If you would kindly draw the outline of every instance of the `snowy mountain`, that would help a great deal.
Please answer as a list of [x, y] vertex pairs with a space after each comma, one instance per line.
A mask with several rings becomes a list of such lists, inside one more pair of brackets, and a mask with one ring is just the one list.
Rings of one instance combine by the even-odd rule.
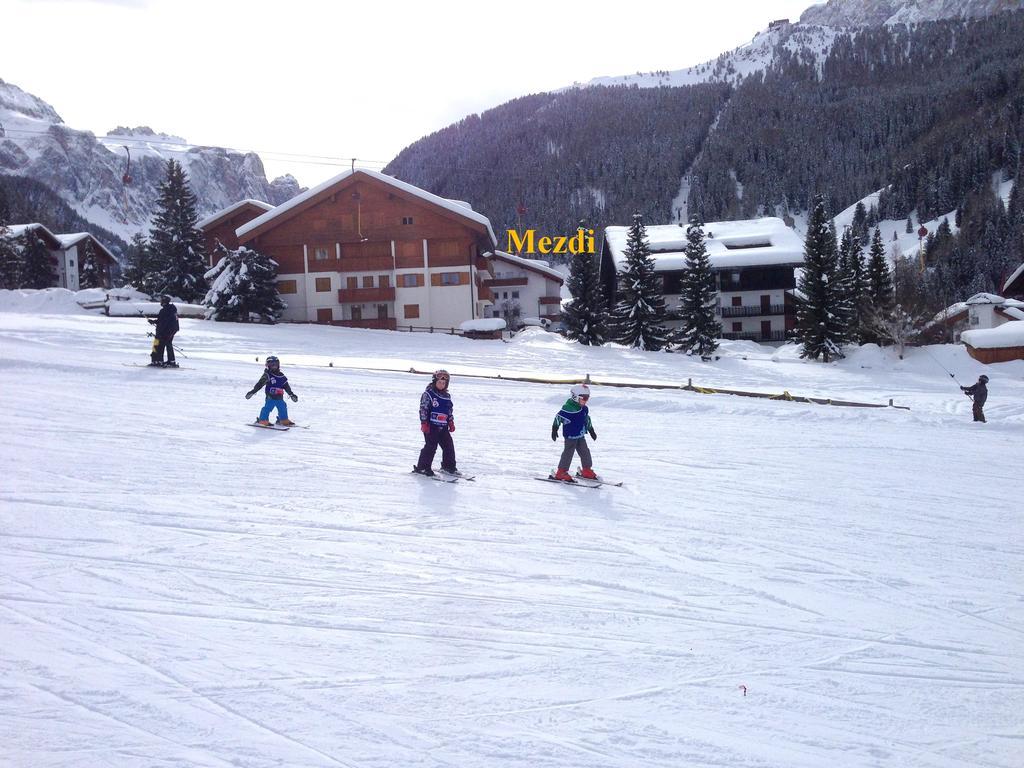
[[829, 2], [808, 8], [800, 17], [800, 24], [840, 27], [908, 24], [954, 18], [978, 18], [1024, 7], [1022, 0], [829, 0]]
[[769, 28], [759, 33], [748, 43], [722, 54], [713, 60], [682, 69], [599, 77], [587, 81], [586, 86], [636, 85], [643, 88], [692, 85], [698, 83], [718, 81], [736, 83], [749, 74], [763, 70], [776, 61], [780, 52], [812, 54], [820, 64], [828, 54], [836, 36], [852, 27], [870, 27], [900, 24], [911, 24], [942, 19], [977, 18], [1024, 8], [1024, 0], [829, 0], [829, 2], [808, 8], [796, 23], [771, 23]]
[[[184, 166], [200, 204], [200, 215], [211, 213], [239, 200], [251, 197], [277, 205], [301, 191], [295, 178], [287, 175], [268, 183], [259, 155], [222, 148], [195, 146], [178, 137], [158, 133], [148, 128], [117, 128], [104, 138], [68, 127], [50, 104], [0, 79], [0, 173], [30, 177], [44, 183], [86, 219], [128, 239], [136, 232], [147, 230], [168, 159], [175, 159]], [[125, 174], [130, 174], [130, 183], [125, 183]]]

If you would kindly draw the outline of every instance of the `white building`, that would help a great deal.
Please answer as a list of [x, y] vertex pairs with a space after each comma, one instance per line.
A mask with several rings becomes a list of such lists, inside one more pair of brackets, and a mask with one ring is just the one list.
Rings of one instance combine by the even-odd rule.
[[[718, 292], [716, 311], [722, 324], [723, 338], [748, 339], [760, 342], [781, 342], [795, 327], [795, 305], [792, 292], [796, 286], [796, 270], [804, 265], [803, 239], [779, 218], [767, 217], [753, 220], [710, 222], [704, 225], [705, 241]], [[667, 309], [671, 312], [678, 308], [683, 272], [686, 265], [686, 225], [652, 225], [646, 228], [650, 248], [661, 283]], [[606, 227], [601, 259], [601, 274], [607, 298], [614, 303], [618, 272], [624, 268], [628, 226]]]
[[113, 254], [98, 240], [88, 232], [65, 234], [54, 234], [45, 226], [39, 223], [8, 225], [6, 238], [18, 241], [29, 231], [34, 231], [47, 248], [50, 253], [56, 276], [54, 287], [62, 287], [77, 292], [80, 288], [80, 271], [87, 244], [91, 247], [99, 262], [102, 283], [106, 288], [111, 286], [111, 270], [117, 263]]
[[493, 304], [489, 310], [490, 316], [504, 318], [510, 326], [517, 325], [525, 316], [554, 320], [561, 315], [561, 291], [564, 280], [562, 273], [551, 267], [545, 261], [530, 259], [501, 251], [484, 254], [491, 263], [493, 277], [484, 280], [482, 285], [490, 291]]

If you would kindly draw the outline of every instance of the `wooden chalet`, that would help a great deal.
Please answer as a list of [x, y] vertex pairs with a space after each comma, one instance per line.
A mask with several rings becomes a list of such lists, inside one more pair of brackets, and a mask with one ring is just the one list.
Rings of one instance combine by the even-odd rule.
[[483, 283], [494, 275], [485, 253], [494, 249], [496, 242], [489, 220], [464, 203], [448, 200], [386, 175], [362, 168], [345, 172], [240, 226], [236, 231], [238, 243], [254, 248], [278, 262], [278, 290], [287, 305], [284, 320], [381, 329], [455, 329], [464, 321], [484, 317], [491, 302], [491, 292]]
[[236, 234], [238, 228], [269, 211], [274, 207], [270, 204], [252, 199], [245, 199], [225, 208], [197, 222], [197, 228], [203, 233], [206, 251], [210, 261], [210, 266], [214, 265], [214, 252], [218, 243], [222, 244], [227, 248], [233, 250], [238, 248], [239, 244]]

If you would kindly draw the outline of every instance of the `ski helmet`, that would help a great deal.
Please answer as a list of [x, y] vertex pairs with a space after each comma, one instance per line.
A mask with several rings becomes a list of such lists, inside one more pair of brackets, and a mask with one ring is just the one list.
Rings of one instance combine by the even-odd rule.
[[450, 376], [449, 372], [444, 369], [437, 369], [433, 374], [431, 383], [436, 384], [439, 379], [444, 379], [450, 382]]
[[580, 397], [589, 399], [590, 395], [590, 390], [588, 385], [584, 384], [573, 385], [571, 389], [571, 399], [575, 402], [579, 402]]
[[278, 357], [271, 355], [266, 358], [266, 368], [280, 368], [280, 363]]
[[979, 381], [983, 383], [988, 383], [989, 379], [988, 375], [982, 374], [983, 375], [979, 376]]

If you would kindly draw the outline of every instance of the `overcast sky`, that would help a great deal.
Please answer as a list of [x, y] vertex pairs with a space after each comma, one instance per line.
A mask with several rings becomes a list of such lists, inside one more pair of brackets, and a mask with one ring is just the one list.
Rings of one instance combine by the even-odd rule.
[[[117, 126], [145, 126], [198, 143], [260, 152], [270, 178], [288, 171], [309, 187], [348, 167], [347, 158], [386, 162], [410, 143], [461, 118], [525, 94], [555, 89], [597, 76], [680, 69], [707, 60], [747, 42], [775, 18], [797, 19], [813, 0], [717, 0], [693, 2], [519, 0], [511, 3], [366, 1], [355, 3], [281, 0], [0, 0], [0, 78], [49, 102], [70, 127], [104, 134]], [[336, 158], [326, 165], [313, 163], [314, 158]]]

